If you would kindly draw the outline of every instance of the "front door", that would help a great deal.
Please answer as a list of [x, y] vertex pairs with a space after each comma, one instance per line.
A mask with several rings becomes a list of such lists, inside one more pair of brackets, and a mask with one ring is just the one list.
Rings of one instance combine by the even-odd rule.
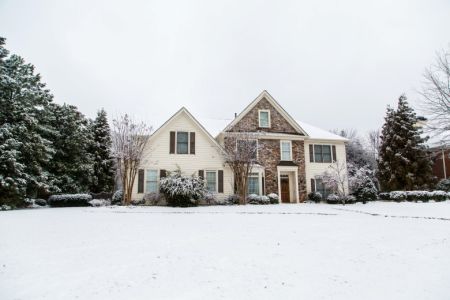
[[289, 178], [288, 176], [284, 176], [280, 178], [281, 184], [281, 199], [282, 203], [290, 203], [290, 197], [289, 182]]

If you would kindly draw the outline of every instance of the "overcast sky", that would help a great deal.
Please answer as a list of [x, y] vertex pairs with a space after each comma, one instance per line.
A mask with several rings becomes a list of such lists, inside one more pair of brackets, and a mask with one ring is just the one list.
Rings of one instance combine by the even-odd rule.
[[437, 50], [450, 47], [450, 0], [400, 1], [141, 1], [12, 1], [0, 0], [0, 35], [7, 38], [6, 48], [34, 64], [59, 103], [66, 102], [77, 106], [86, 116], [93, 117], [99, 108], [104, 107], [111, 116], [126, 112], [153, 125], [165, 120], [182, 106], [186, 106], [194, 115], [203, 118], [229, 119], [239, 112], [263, 90], [267, 90], [295, 118], [326, 129], [339, 128], [355, 128], [363, 132], [381, 126], [386, 106], [395, 104], [399, 95], [405, 92], [413, 104], [418, 97], [415, 91], [420, 88], [424, 68], [432, 63]]

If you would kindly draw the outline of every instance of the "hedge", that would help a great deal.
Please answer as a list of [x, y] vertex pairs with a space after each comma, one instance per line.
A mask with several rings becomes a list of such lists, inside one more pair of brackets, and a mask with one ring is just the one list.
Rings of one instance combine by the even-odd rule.
[[93, 200], [92, 199], [92, 196], [88, 194], [64, 194], [60, 195], [53, 195], [49, 197], [48, 201], [47, 201], [50, 206], [55, 207], [80, 207], [89, 206], [89, 201]]

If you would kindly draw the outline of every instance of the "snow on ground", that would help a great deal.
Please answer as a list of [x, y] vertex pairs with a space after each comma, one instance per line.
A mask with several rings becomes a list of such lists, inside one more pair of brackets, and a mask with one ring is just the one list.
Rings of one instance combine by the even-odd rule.
[[388, 203], [380, 202], [342, 206], [321, 204], [286, 205], [179, 208], [154, 207], [53, 208], [0, 212], [0, 299], [270, 299], [450, 299], [450, 201], [438, 203]]

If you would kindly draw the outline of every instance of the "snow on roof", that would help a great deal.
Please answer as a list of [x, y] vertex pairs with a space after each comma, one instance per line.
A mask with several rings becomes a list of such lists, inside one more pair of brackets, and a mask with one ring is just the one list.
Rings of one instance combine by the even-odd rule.
[[332, 140], [336, 140], [345, 142], [349, 140], [345, 138], [314, 126], [300, 121], [296, 121], [300, 126], [308, 135], [311, 139]]

